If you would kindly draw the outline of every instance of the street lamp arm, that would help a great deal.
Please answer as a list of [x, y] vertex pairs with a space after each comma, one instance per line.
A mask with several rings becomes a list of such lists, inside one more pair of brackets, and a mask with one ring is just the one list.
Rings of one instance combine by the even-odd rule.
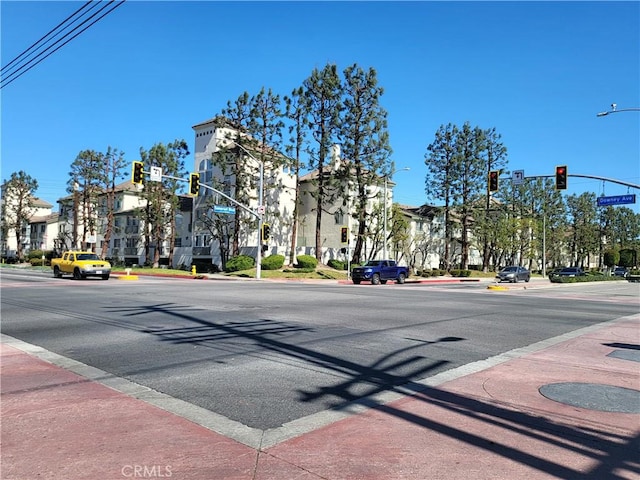
[[615, 108], [609, 111], [606, 111], [597, 113], [597, 117], [601, 117], [606, 116], [613, 113], [625, 112], [634, 111], [640, 111], [640, 107], [633, 107], [631, 108], [625, 108], [621, 109]]

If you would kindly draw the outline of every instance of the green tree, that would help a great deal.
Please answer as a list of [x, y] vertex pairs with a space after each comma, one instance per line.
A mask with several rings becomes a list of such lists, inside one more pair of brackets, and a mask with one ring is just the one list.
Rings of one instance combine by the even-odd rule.
[[103, 161], [101, 165], [100, 180], [101, 187], [104, 193], [104, 208], [101, 212], [101, 217], [105, 219], [103, 226], [103, 241], [101, 253], [102, 258], [106, 257], [111, 237], [113, 233], [115, 214], [116, 184], [118, 179], [122, 178], [127, 162], [124, 157], [124, 153], [115, 148], [109, 146], [106, 153], [103, 157]]
[[490, 248], [491, 244], [490, 240], [493, 234], [494, 230], [492, 219], [494, 211], [492, 203], [492, 195], [488, 188], [488, 180], [489, 172], [494, 171], [502, 172], [507, 165], [507, 149], [501, 141], [501, 135], [497, 133], [496, 128], [491, 128], [484, 131], [484, 137], [485, 147], [482, 152], [485, 164], [485, 174], [484, 179], [479, 179], [480, 183], [486, 183], [482, 187], [485, 192], [484, 211], [477, 215], [475, 219], [475, 234], [479, 240], [482, 253], [483, 269], [484, 272], [488, 271], [491, 254]]
[[[255, 188], [255, 180], [259, 167], [253, 160], [247, 160], [246, 151], [253, 148], [254, 143], [249, 136], [249, 127], [254, 112], [250, 95], [245, 90], [234, 102], [228, 101], [226, 108], [222, 110], [222, 115], [232, 131], [228, 138], [234, 142], [228, 147], [222, 146], [219, 151], [213, 154], [212, 161], [221, 171], [222, 176], [229, 182], [225, 187], [226, 191], [233, 192], [233, 198], [239, 203], [247, 206], [250, 202], [251, 193]], [[254, 217], [249, 218], [241, 212], [237, 212], [234, 217], [234, 226], [232, 232], [231, 255], [235, 256], [239, 255], [240, 247], [239, 236], [242, 229], [248, 225], [255, 226]]]
[[[177, 140], [166, 145], [158, 142], [148, 150], [140, 148], [140, 158], [148, 172], [151, 166], [161, 167], [163, 174], [162, 181], [146, 181], [140, 197], [145, 200], [145, 206], [138, 210], [137, 214], [145, 223], [145, 252], [146, 262], [156, 268], [159, 266], [160, 256], [165, 253], [163, 249], [169, 233], [168, 259], [170, 266], [172, 263], [176, 229], [175, 220], [179, 205], [178, 192], [184, 187], [176, 178], [186, 178], [184, 159], [189, 153], [187, 143], [183, 140]], [[150, 251], [153, 245], [153, 258]]]
[[479, 201], [482, 195], [486, 190], [486, 165], [482, 156], [486, 148], [486, 144], [483, 131], [477, 127], [472, 128], [467, 121], [458, 132], [456, 140], [456, 151], [453, 163], [457, 166], [455, 175], [451, 177], [453, 185], [453, 198], [460, 223], [460, 268], [468, 269], [470, 240], [469, 235], [472, 219], [477, 216]]
[[569, 247], [574, 264], [582, 267], [590, 262], [590, 255], [599, 251], [599, 227], [597, 223], [596, 204], [596, 197], [594, 193], [584, 193], [579, 196], [573, 195], [567, 197], [567, 203], [571, 233], [571, 238]]
[[[280, 226], [280, 222], [275, 222], [275, 217], [279, 215], [279, 199], [283, 190], [282, 180], [278, 180], [274, 173], [278, 171], [280, 166], [286, 161], [280, 153], [283, 147], [282, 138], [282, 131], [284, 127], [280, 96], [273, 93], [271, 89], [265, 90], [264, 86], [257, 95], [251, 97], [250, 102], [251, 106], [249, 124], [249, 133], [253, 142], [251, 147], [256, 153], [255, 157], [263, 166], [264, 185], [260, 204], [265, 206], [265, 214], [262, 220], [272, 226]], [[272, 230], [272, 238], [276, 241], [283, 236]]]
[[314, 69], [309, 77], [303, 82], [304, 94], [306, 102], [308, 117], [313, 144], [308, 148], [309, 160], [308, 168], [317, 170], [317, 176], [312, 180], [313, 186], [312, 195], [315, 201], [316, 220], [315, 235], [315, 257], [319, 262], [322, 258], [322, 242], [321, 229], [322, 215], [326, 204], [331, 203], [329, 199], [333, 197], [336, 179], [330, 169], [325, 171], [332, 147], [337, 141], [339, 130], [339, 117], [341, 109], [341, 98], [342, 88], [336, 65], [328, 63], [322, 70]]
[[425, 163], [428, 169], [425, 181], [425, 191], [428, 200], [444, 202], [444, 250], [441, 259], [441, 267], [449, 271], [452, 266], [452, 259], [451, 248], [453, 227], [451, 213], [454, 202], [457, 162], [459, 158], [457, 154], [457, 138], [459, 131], [458, 127], [450, 123], [441, 126], [436, 133], [434, 141], [428, 146], [425, 156]]
[[[378, 84], [376, 71], [371, 67], [366, 71], [355, 64], [344, 69], [343, 104], [339, 135], [342, 140], [342, 155], [346, 160], [342, 168], [342, 177], [352, 182], [356, 191], [354, 207], [358, 223], [358, 230], [352, 259], [352, 263], [360, 263], [365, 235], [369, 219], [367, 209], [370, 199], [366, 188], [379, 183], [381, 177], [388, 178], [392, 173], [393, 165], [390, 160], [391, 150], [387, 126], [387, 111], [379, 104], [384, 91]], [[390, 215], [393, 209], [388, 209]], [[382, 239], [383, 243], [389, 239]]]
[[6, 245], [7, 238], [10, 231], [14, 231], [17, 243], [16, 254], [20, 261], [24, 258], [23, 248], [22, 229], [28, 224], [29, 220], [35, 213], [34, 194], [38, 187], [38, 181], [23, 171], [21, 170], [11, 174], [10, 179], [3, 184], [2, 219], [2, 225], [3, 245]]
[[[98, 199], [103, 191], [103, 176], [104, 154], [93, 150], [82, 150], [72, 163], [67, 184], [67, 191], [73, 195], [73, 225], [71, 246], [76, 249], [80, 242], [80, 248], [95, 251], [95, 243], [89, 248], [88, 237], [96, 235], [98, 218]], [[81, 235], [79, 231], [81, 227]]]
[[298, 219], [301, 201], [300, 190], [300, 172], [305, 166], [301, 156], [306, 146], [306, 133], [309, 127], [305, 113], [306, 109], [306, 102], [303, 88], [300, 87], [293, 90], [289, 96], [285, 96], [284, 100], [285, 104], [285, 115], [289, 123], [288, 128], [289, 138], [285, 150], [289, 158], [289, 166], [293, 172], [295, 179], [294, 206], [292, 224], [291, 243], [289, 265], [293, 266], [296, 262], [297, 237]]

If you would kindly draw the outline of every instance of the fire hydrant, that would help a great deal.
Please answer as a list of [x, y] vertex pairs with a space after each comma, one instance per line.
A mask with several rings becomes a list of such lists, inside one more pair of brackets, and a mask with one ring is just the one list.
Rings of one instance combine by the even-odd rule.
[[196, 276], [196, 267], [197, 266], [193, 265], [191, 271], [192, 275], [195, 276]]

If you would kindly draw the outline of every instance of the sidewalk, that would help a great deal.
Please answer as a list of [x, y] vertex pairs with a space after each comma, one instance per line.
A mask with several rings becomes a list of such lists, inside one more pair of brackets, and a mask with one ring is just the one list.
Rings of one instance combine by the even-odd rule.
[[311, 479], [360, 479], [377, 480], [408, 479], [583, 479], [640, 479], [640, 315], [636, 315], [579, 331], [502, 355], [491, 363], [478, 362], [462, 368], [464, 374], [446, 381], [439, 376], [402, 387], [413, 394], [385, 404], [370, 401], [373, 407], [318, 429], [263, 448], [252, 448], [183, 418], [23, 352], [25, 344], [5, 336], [0, 347], [1, 362], [2, 480], [60, 479], [113, 480], [131, 478], [302, 480]]

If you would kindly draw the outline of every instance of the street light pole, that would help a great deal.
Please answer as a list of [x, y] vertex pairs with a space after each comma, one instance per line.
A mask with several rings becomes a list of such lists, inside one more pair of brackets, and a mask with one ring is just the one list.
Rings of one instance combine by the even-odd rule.
[[387, 214], [387, 202], [388, 178], [393, 176], [396, 172], [401, 171], [407, 171], [411, 169], [409, 167], [405, 167], [398, 170], [393, 170], [388, 174], [384, 176], [384, 187], [383, 210], [383, 259], [387, 261]]

